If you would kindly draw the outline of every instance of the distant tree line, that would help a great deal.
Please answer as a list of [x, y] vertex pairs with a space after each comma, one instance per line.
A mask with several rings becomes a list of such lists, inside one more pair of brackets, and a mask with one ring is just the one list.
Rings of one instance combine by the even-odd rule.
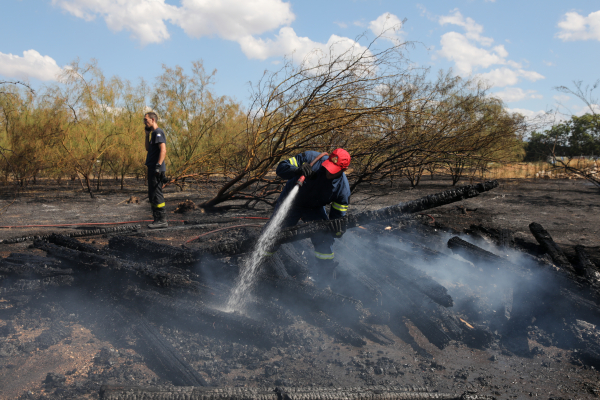
[[600, 115], [588, 113], [581, 116], [571, 116], [571, 118], [548, 129], [542, 132], [533, 132], [530, 139], [526, 144], [526, 152], [525, 161], [547, 161], [550, 156], [573, 158], [578, 157], [586, 157], [597, 158], [600, 154]]
[[204, 205], [211, 206], [230, 200], [243, 200], [248, 206], [260, 201], [271, 203], [269, 196], [279, 191], [282, 183], [272, 172], [279, 161], [306, 150], [331, 151], [338, 147], [345, 147], [353, 156], [349, 177], [354, 191], [362, 183], [389, 183], [405, 177], [416, 187], [424, 172], [446, 170], [455, 185], [464, 175], [484, 171], [488, 163], [511, 161], [523, 156], [522, 138], [527, 126], [521, 114], [507, 112], [501, 100], [489, 95], [487, 88], [477, 81], [462, 79], [443, 72], [431, 81], [426, 71], [415, 68], [405, 57], [405, 44], [377, 51], [372, 43], [366, 50], [355, 48], [336, 54], [334, 46], [328, 54], [314, 53], [299, 65], [288, 62], [278, 71], [265, 74], [252, 88], [251, 102], [247, 107], [225, 96], [217, 96], [211, 87], [214, 74], [205, 71], [201, 62], [194, 62], [189, 75], [180, 67], [163, 66], [163, 72], [152, 85], [142, 80], [136, 85], [117, 77], [105, 77], [95, 62], [82, 65], [79, 61], [73, 62], [60, 78], [60, 83], [36, 92], [6, 83], [0, 85], [0, 173], [3, 184], [29, 185], [38, 178], [75, 179], [91, 194], [101, 189], [102, 176], [118, 179], [123, 187], [127, 176], [145, 176], [142, 116], [150, 109], [158, 113], [160, 125], [168, 134], [168, 173], [171, 183], [184, 187], [190, 181], [211, 181], [219, 183], [219, 192]]

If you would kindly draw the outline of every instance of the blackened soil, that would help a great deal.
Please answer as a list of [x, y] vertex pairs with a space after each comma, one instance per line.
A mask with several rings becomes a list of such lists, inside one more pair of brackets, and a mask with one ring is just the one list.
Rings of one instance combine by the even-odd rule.
[[[384, 345], [369, 341], [361, 348], [339, 342], [317, 327], [297, 317], [287, 332], [294, 337], [284, 345], [270, 346], [242, 340], [235, 342], [210, 333], [190, 331], [163, 321], [156, 323], [161, 333], [212, 386], [357, 386], [383, 384], [427, 386], [442, 392], [486, 394], [501, 399], [515, 398], [572, 399], [595, 398], [600, 395], [600, 373], [580, 359], [576, 350], [563, 346], [535, 321], [526, 321], [526, 336], [515, 338], [514, 343], [499, 342], [481, 350], [455, 341], [442, 350], [432, 345], [410, 321], [404, 320], [377, 327], [395, 343]], [[24, 296], [22, 305], [0, 299], [0, 398], [60, 399], [65, 398], [98, 398], [99, 387], [106, 383], [149, 386], [170, 384], [153, 371], [140, 353], [134, 335], [113, 334], [108, 310], [85, 307], [86, 298], [74, 288], [66, 291], [48, 291], [38, 296]], [[515, 233], [515, 246], [536, 256], [540, 250], [527, 227], [532, 221], [542, 224], [572, 260], [575, 245], [584, 245], [596, 266], [600, 265], [600, 219], [598, 190], [580, 180], [502, 181], [499, 188], [473, 199], [427, 211], [423, 221], [436, 229], [473, 234], [473, 225], [491, 229], [510, 229]], [[131, 181], [125, 191], [110, 188], [110, 181], [95, 198], [65, 185], [57, 187], [48, 182], [33, 186], [18, 194], [5, 191], [0, 199], [1, 224], [0, 239], [40, 234], [76, 232], [84, 226], [16, 228], [20, 225], [80, 224], [90, 222], [141, 221], [151, 219], [148, 203], [128, 204], [124, 201], [133, 195], [144, 198], [143, 182]], [[351, 211], [376, 209], [449, 189], [448, 180], [426, 178], [412, 191], [407, 185], [388, 187], [364, 187], [352, 197]], [[214, 187], [207, 185], [181, 192], [168, 188], [166, 199], [171, 227], [183, 227], [183, 220], [269, 217], [269, 208], [249, 210], [233, 208], [207, 214], [199, 210], [182, 214], [171, 213], [186, 199], [199, 204], [214, 192]], [[135, 235], [179, 247], [192, 238], [207, 233], [203, 241], [244, 234], [236, 228], [221, 235], [210, 231], [231, 225], [258, 225], [264, 220], [242, 219], [200, 228], [155, 232], [144, 229]], [[478, 300], [478, 288], [462, 286], [439, 278], [456, 298]], [[30, 241], [15, 244], [0, 244], [0, 256], [5, 257], [14, 252], [44, 255], [41, 251], [29, 248]], [[477, 306], [470, 312], [467, 300], [455, 305], [467, 321], [477, 321]], [[107, 244], [109, 235], [79, 239], [100, 248]], [[241, 228], [258, 231], [260, 227]]]

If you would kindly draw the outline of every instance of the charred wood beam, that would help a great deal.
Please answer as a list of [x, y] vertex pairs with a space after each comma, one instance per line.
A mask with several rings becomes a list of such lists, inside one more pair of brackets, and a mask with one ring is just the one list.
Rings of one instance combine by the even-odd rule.
[[574, 273], [575, 270], [561, 249], [554, 241], [549, 233], [540, 224], [533, 222], [529, 226], [531, 232], [544, 251], [549, 254], [552, 259], [557, 266], [566, 270]]
[[111, 252], [117, 256], [128, 260], [140, 262], [141, 261], [155, 261], [161, 258], [169, 258], [170, 260], [184, 262], [187, 256], [191, 257], [191, 253], [183, 249], [168, 245], [162, 244], [142, 238], [134, 238], [122, 236], [115, 236], [109, 239], [108, 248]]
[[25, 279], [32, 278], [42, 278], [73, 274], [73, 270], [65, 267], [57, 260], [36, 256], [30, 257], [26, 254], [15, 253], [11, 253], [8, 257], [0, 260], [0, 276]]
[[[595, 321], [600, 321], [600, 309], [598, 305], [598, 300], [594, 298], [594, 294], [571, 279], [572, 275], [567, 275], [561, 272], [550, 269], [545, 270], [549, 275], [548, 279], [543, 279], [520, 267], [507, 261], [501, 257], [480, 248], [457, 237], [453, 237], [448, 242], [449, 247], [475, 262], [479, 266], [484, 266], [493, 271], [493, 266], [500, 266], [509, 269], [511, 273], [515, 275], [515, 282], [518, 280], [522, 288], [527, 291], [528, 301], [534, 304], [538, 313], [555, 314], [557, 318], [564, 317], [572, 317], [576, 315], [581, 318], [591, 318]], [[551, 303], [552, 307], [548, 308]]]
[[[59, 246], [43, 241], [35, 241], [34, 246], [39, 249], [44, 251], [51, 256], [64, 262], [71, 267], [77, 272], [88, 272], [96, 270], [109, 269], [113, 270], [115, 274], [124, 273], [134, 280], [138, 276], [143, 276], [155, 286], [173, 288], [186, 289], [194, 292], [201, 289], [199, 282], [192, 280], [185, 271], [165, 268], [156, 267], [150, 264], [137, 263], [128, 261], [126, 262], [113, 257], [97, 254], [83, 252]], [[113, 276], [116, 282], [118, 277]]]
[[169, 380], [176, 386], [207, 386], [207, 382], [179, 353], [166, 339], [155, 326], [149, 323], [145, 318], [138, 314], [119, 305], [115, 311], [122, 321], [123, 326], [132, 326], [134, 331], [142, 342], [138, 345], [145, 357], [151, 360], [151, 365], [155, 370], [155, 372]]
[[397, 258], [394, 254], [386, 250], [379, 248], [377, 252], [373, 252], [374, 257], [377, 257], [385, 268], [393, 282], [397, 285], [418, 289], [417, 290], [427, 296], [438, 304], [445, 307], [453, 307], [453, 299], [448, 293], [446, 288], [421, 271]]
[[[333, 289], [351, 287], [349, 280], [353, 281], [363, 274], [368, 275], [373, 281], [381, 295], [381, 303], [379, 307], [390, 313], [395, 319], [403, 316], [411, 320], [416, 327], [424, 334], [431, 343], [442, 349], [448, 345], [451, 339], [440, 322], [432, 319], [433, 313], [431, 307], [443, 308], [429, 300], [429, 298], [416, 290], [404, 287], [400, 289], [390, 282], [386, 272], [382, 271], [377, 267], [372, 259], [366, 258], [359, 254], [366, 254], [366, 249], [362, 249], [358, 243], [351, 247], [345, 246], [346, 251], [340, 255], [345, 267], [340, 273], [340, 278], [335, 281]], [[355, 296], [361, 296], [362, 292], [356, 291]], [[430, 307], [422, 308], [426, 305]]]
[[389, 337], [374, 327], [373, 327], [362, 322], [360, 322], [352, 326], [352, 329], [363, 336], [376, 343], [383, 345], [392, 345], [395, 343], [394, 340]]
[[287, 273], [293, 277], [295, 277], [300, 280], [308, 276], [310, 272], [308, 266], [306, 259], [301, 252], [296, 249], [292, 243], [288, 243], [282, 245], [277, 253], [281, 259], [285, 266]]
[[100, 249], [88, 244], [82, 243], [76, 239], [65, 235], [53, 233], [46, 239], [49, 243], [57, 244], [56, 245], [83, 252], [90, 253], [99, 254], [101, 253]]
[[597, 369], [600, 368], [600, 330], [597, 326], [581, 320], [575, 320], [575, 322], [570, 325], [569, 328], [575, 340], [575, 344], [579, 350], [579, 351], [573, 355], [583, 363], [592, 366]]
[[410, 246], [413, 252], [405, 251], [401, 256], [405, 256], [407, 260], [411, 260], [415, 258], [419, 259], [419, 258], [427, 262], [436, 261], [443, 266], [461, 266], [465, 268], [471, 267], [469, 263], [459, 260], [448, 255], [418, 243], [408, 238], [404, 235], [401, 235], [400, 241]]
[[181, 399], [192, 400], [330, 400], [387, 400], [391, 399], [398, 400], [434, 399], [445, 400], [477, 400], [492, 399], [492, 397], [465, 393], [457, 394], [438, 392], [426, 387], [406, 386], [381, 386], [359, 387], [329, 388], [304, 388], [300, 387], [290, 388], [283, 387], [271, 388], [221, 388], [215, 389], [191, 387], [141, 387], [106, 385], [100, 389], [100, 400], [177, 400]]
[[73, 276], [67, 275], [63, 275], [61, 276], [48, 277], [41, 279], [4, 279], [0, 280], [0, 296], [11, 296], [18, 295], [39, 293], [53, 287], [70, 286], [73, 284], [74, 280]]
[[[386, 207], [375, 211], [367, 211], [348, 216], [348, 228], [356, 227], [361, 225], [399, 218], [407, 214], [419, 212], [477, 196], [498, 186], [498, 181], [490, 181], [474, 185], [469, 185], [426, 196], [422, 198], [393, 206]], [[312, 237], [316, 232], [325, 232], [329, 230], [327, 221], [313, 221], [303, 224], [284, 229], [278, 233], [276, 241], [279, 244], [292, 242]], [[221, 243], [209, 246], [203, 246], [196, 250], [196, 254], [199, 258], [203, 254], [238, 254], [251, 251], [257, 238], [250, 236], [232, 243]]]
[[526, 273], [525, 269], [511, 263], [507, 260], [495, 254], [483, 249], [456, 236], [449, 239], [447, 245], [452, 251], [475, 261], [484, 262], [480, 264], [491, 268], [500, 265], [508, 268], [516, 272], [519, 271], [522, 275]]
[[[87, 230], [83, 230], [67, 233], [61, 233], [61, 235], [71, 237], [78, 237], [93, 236], [114, 233], [124, 233], [137, 231], [141, 229], [141, 225], [124, 225], [121, 226], [102, 228]], [[0, 244], [13, 244], [28, 241], [41, 240], [46, 239], [53, 233], [41, 233], [39, 234], [29, 235], [0, 240]]]
[[74, 270], [70, 269], [56, 268], [36, 265], [24, 265], [14, 264], [3, 262], [0, 265], [0, 275], [4, 278], [36, 279], [41, 278], [53, 277], [65, 275], [72, 275]]
[[575, 264], [576, 272], [586, 278], [589, 282], [593, 284], [597, 283], [600, 279], [600, 273], [594, 264], [590, 259], [586, 251], [584, 246], [580, 245], [575, 246], [576, 256], [576, 262]]
[[283, 261], [278, 253], [276, 253], [269, 257], [265, 260], [264, 269], [263, 267], [265, 273], [273, 275], [279, 279], [291, 279], [291, 277], [288, 273]]
[[316, 312], [311, 312], [309, 315], [311, 322], [320, 327], [331, 336], [332, 336], [344, 343], [357, 347], [363, 347], [367, 342], [362, 337], [349, 328], [342, 326], [329, 316], [321, 311]]
[[511, 230], [507, 229], [497, 228], [488, 228], [481, 225], [474, 225], [474, 224], [469, 227], [469, 231], [475, 233], [484, 235], [493, 240], [496, 245], [500, 247], [509, 248], [514, 247], [514, 234]]
[[[231, 218], [209, 217], [198, 219], [184, 221], [184, 225], [191, 225], [195, 226], [204, 225], [222, 225], [226, 223], [232, 223], [234, 222], [239, 223], [248, 219], [242, 218], [237, 218], [233, 217]], [[256, 219], [261, 219], [261, 216]], [[256, 218], [252, 218], [250, 219], [254, 219]]]
[[221, 311], [206, 305], [200, 301], [177, 299], [151, 291], [138, 289], [128, 292], [137, 309], [145, 315], [151, 315], [153, 320], [164, 320], [168, 323], [172, 323], [174, 317], [183, 322], [186, 328], [198, 332], [215, 333], [220, 336], [227, 335], [251, 340], [255, 342], [264, 342], [272, 345], [282, 342], [283, 338], [279, 331], [278, 326], [291, 323], [289, 316], [283, 309], [273, 306], [269, 307], [272, 312], [267, 319], [254, 319], [238, 313]]
[[277, 294], [280, 300], [288, 304], [292, 307], [305, 307], [313, 311], [322, 311], [334, 317], [341, 322], [349, 324], [355, 323], [364, 319], [369, 313], [364, 309], [362, 303], [357, 299], [339, 294], [332, 291], [319, 289], [311, 285], [293, 280], [284, 280], [275, 278], [268, 276], [262, 276], [259, 280], [258, 284], [259, 288], [257, 292], [263, 295]]

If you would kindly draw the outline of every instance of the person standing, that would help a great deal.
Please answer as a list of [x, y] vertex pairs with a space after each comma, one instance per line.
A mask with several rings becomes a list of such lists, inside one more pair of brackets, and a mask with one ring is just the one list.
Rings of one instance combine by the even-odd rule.
[[148, 225], [149, 229], [163, 228], [168, 226], [166, 216], [165, 201], [162, 190], [166, 171], [165, 159], [166, 157], [166, 139], [164, 131], [157, 124], [158, 118], [156, 113], [152, 112], [147, 112], [144, 117], [145, 131], [145, 146], [147, 153], [145, 165], [148, 167], [148, 194], [154, 220], [155, 221]]

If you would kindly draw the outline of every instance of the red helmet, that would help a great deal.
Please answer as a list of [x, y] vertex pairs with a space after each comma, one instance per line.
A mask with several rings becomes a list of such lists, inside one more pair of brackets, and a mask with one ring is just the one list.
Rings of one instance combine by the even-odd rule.
[[333, 174], [337, 174], [338, 172], [347, 170], [350, 164], [351, 158], [348, 152], [344, 149], [338, 148], [332, 152], [329, 156], [329, 158], [322, 163], [322, 166], [326, 168], [329, 173]]

